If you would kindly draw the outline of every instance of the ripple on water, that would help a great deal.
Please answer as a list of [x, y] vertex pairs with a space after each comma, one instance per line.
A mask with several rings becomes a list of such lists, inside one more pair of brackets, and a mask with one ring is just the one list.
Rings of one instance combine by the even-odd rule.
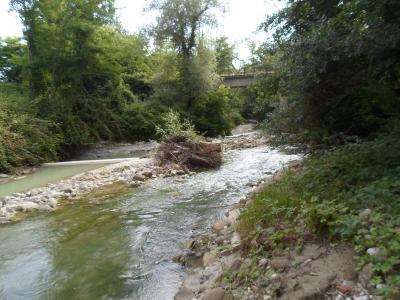
[[183, 181], [176, 178], [164, 178], [149, 182], [126, 195], [104, 201], [90, 201], [68, 205], [63, 209], [55, 213], [0, 227], [0, 299], [110, 299], [171, 300], [178, 289], [185, 274], [185, 269], [172, 261], [173, 257], [182, 253], [185, 241], [191, 238], [194, 231], [198, 234], [207, 232], [211, 224], [222, 217], [228, 207], [243, 197], [251, 190], [250, 183], [257, 182], [268, 174], [272, 174], [281, 168], [283, 162], [298, 158], [294, 155], [286, 155], [267, 147], [260, 147], [255, 149], [235, 150], [226, 153], [224, 165], [219, 168], [194, 175]]

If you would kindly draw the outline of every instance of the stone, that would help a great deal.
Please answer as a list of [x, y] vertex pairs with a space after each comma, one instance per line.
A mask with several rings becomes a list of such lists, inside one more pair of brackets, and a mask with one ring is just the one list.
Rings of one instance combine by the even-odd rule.
[[182, 287], [181, 287], [176, 295], [175, 294], [174, 300], [189, 300], [193, 299], [194, 295], [194, 293], [188, 288], [184, 286]]
[[235, 272], [239, 270], [242, 264], [242, 259], [238, 258], [236, 258], [231, 265], [229, 270], [232, 272]]
[[48, 204], [51, 206], [49, 207], [56, 208], [57, 204], [58, 204], [58, 200], [53, 198], [52, 198], [48, 200]]
[[264, 266], [267, 265], [268, 261], [268, 259], [264, 258], [263, 258], [259, 260], [259, 264], [260, 266]]
[[231, 211], [230, 211], [228, 215], [227, 220], [228, 224], [232, 225], [230, 226], [235, 226], [237, 222], [237, 220], [240, 215], [240, 211], [239, 209], [235, 209]]
[[371, 248], [367, 249], [367, 253], [372, 257], [378, 260], [382, 260], [384, 257], [384, 255], [381, 249], [380, 248], [374, 247], [375, 248]]
[[376, 287], [376, 289], [384, 289], [388, 287], [384, 284], [377, 284]]
[[140, 181], [142, 182], [145, 181], [146, 177], [144, 175], [140, 174], [136, 174], [133, 176], [133, 180]]
[[30, 212], [37, 210], [38, 210], [39, 206], [37, 203], [31, 202], [25, 202], [21, 204], [21, 207], [23, 211]]
[[4, 173], [0, 174], [0, 178], [3, 179], [11, 177], [9, 176], [11, 175], [3, 174]]
[[358, 277], [359, 281], [364, 288], [368, 289], [372, 287], [371, 285], [371, 281], [373, 277], [372, 266], [372, 264], [366, 264], [359, 273]]
[[215, 288], [210, 290], [203, 296], [202, 300], [226, 300], [230, 298], [225, 297], [226, 295], [225, 290], [219, 287], [220, 288]]
[[39, 211], [44, 212], [46, 212], [53, 211], [53, 207], [52, 209], [49, 205], [42, 205], [44, 206], [40, 206]]
[[202, 261], [203, 267], [206, 267], [216, 262], [217, 261], [217, 257], [215, 253], [211, 252], [210, 252], [203, 254], [203, 257]]
[[288, 259], [286, 258], [275, 258], [270, 261], [270, 265], [276, 270], [278, 271], [282, 271], [290, 265], [290, 263]]
[[226, 224], [225, 221], [218, 221], [220, 222], [216, 222], [212, 227], [212, 229], [215, 233], [220, 234], [224, 228]]
[[234, 232], [234, 233], [231, 240], [231, 244], [233, 245], [235, 244], [239, 244], [241, 240], [240, 234], [236, 232]]
[[145, 169], [144, 171], [143, 169], [142, 175], [148, 178], [152, 177], [153, 173], [150, 169]]

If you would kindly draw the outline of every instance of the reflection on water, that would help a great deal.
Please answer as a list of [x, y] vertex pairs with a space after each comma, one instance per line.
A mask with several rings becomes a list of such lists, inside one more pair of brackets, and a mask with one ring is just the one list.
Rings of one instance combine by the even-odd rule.
[[157, 179], [124, 195], [111, 198], [79, 200], [54, 213], [43, 215], [17, 223], [3, 225], [0, 229], [0, 299], [127, 299], [166, 300], [172, 299], [180, 285], [186, 270], [179, 265], [172, 262], [172, 258], [183, 251], [185, 241], [195, 234], [200, 234], [208, 231], [211, 224], [221, 217], [228, 207], [250, 191], [248, 184], [266, 176], [267, 172], [281, 168], [281, 163], [298, 157], [291, 155], [286, 155], [265, 147], [260, 148], [229, 152], [226, 156], [226, 162], [220, 169], [196, 174], [184, 182], [180, 182], [178, 178]]

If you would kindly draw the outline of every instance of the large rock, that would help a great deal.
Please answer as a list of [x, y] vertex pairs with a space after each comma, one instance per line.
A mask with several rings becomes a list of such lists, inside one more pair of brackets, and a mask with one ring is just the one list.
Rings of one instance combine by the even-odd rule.
[[221, 288], [215, 288], [210, 290], [203, 296], [202, 300], [233, 300], [233, 296], [225, 292], [225, 290]]
[[192, 300], [194, 296], [194, 293], [188, 288], [184, 286], [183, 287], [182, 286], [176, 295], [175, 294], [174, 300]]
[[202, 264], [203, 262], [203, 267], [206, 267], [212, 264], [217, 261], [217, 257], [218, 258], [216, 254], [212, 252], [208, 252], [203, 255]]
[[366, 264], [359, 273], [359, 274], [358, 278], [361, 284], [364, 288], [369, 289], [372, 287], [371, 282], [371, 281], [373, 277], [372, 264]]
[[212, 229], [215, 233], [220, 234], [223, 230], [226, 224], [226, 222], [222, 220], [217, 222], [212, 226]]

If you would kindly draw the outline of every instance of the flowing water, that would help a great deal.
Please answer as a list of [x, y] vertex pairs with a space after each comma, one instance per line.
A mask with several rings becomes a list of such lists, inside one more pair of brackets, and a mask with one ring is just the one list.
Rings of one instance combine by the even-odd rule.
[[184, 243], [192, 237], [209, 231], [211, 224], [223, 216], [227, 209], [250, 191], [249, 185], [267, 176], [271, 172], [280, 169], [283, 163], [299, 157], [292, 155], [287, 155], [267, 147], [261, 147], [252, 149], [231, 151], [225, 154], [225, 163], [221, 168], [193, 175], [183, 182], [178, 178], [162, 178], [150, 181], [141, 187], [119, 196], [82, 199], [68, 204], [54, 213], [38, 215], [20, 222], [0, 226], [0, 299], [86, 299], [100, 299], [171, 300], [178, 289], [186, 272], [185, 268], [173, 262], [171, 258], [184, 252]]

